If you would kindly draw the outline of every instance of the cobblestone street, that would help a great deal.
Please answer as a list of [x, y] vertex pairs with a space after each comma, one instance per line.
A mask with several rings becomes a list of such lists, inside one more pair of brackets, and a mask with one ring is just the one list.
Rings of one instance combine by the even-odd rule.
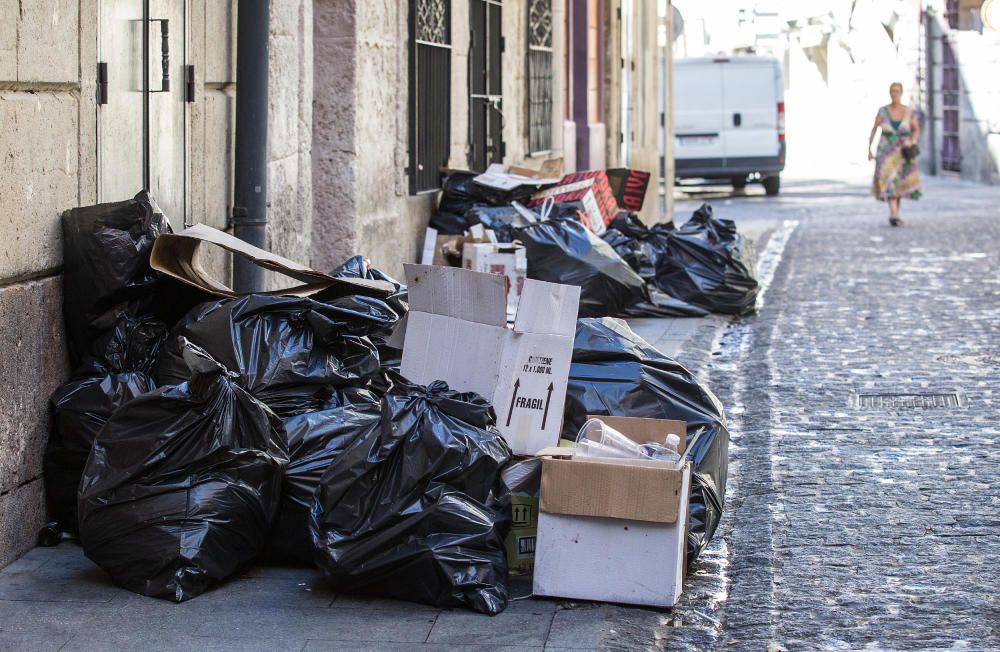
[[[706, 372], [733, 418], [732, 466], [723, 526], [706, 560], [690, 574], [683, 605], [668, 617], [658, 633], [667, 648], [763, 650], [771, 642], [795, 650], [836, 649], [1000, 649], [1000, 601], [996, 570], [1000, 559], [1000, 404], [996, 401], [1000, 378], [1000, 231], [996, 213], [1000, 193], [995, 189], [931, 180], [923, 202], [904, 202], [904, 229], [888, 226], [884, 206], [869, 200], [863, 187], [817, 182], [790, 184], [788, 194], [774, 202], [755, 197], [735, 201], [724, 216], [799, 220], [758, 316], [728, 329]], [[912, 407], [928, 401], [941, 407]]]
[[[747, 319], [634, 320], [639, 333], [698, 372], [726, 404], [733, 439], [725, 513], [715, 540], [689, 571], [680, 605], [670, 611], [519, 598], [499, 617], [330, 593], [314, 570], [262, 566], [190, 602], [176, 605], [117, 589], [73, 544], [35, 549], [0, 573], [0, 649], [21, 650], [536, 650], [681, 650], [972, 649], [1000, 649], [1000, 447], [1000, 221], [1000, 189], [929, 179], [924, 201], [903, 203], [904, 228], [889, 228], [885, 206], [872, 201], [861, 183], [789, 179], [779, 198], [767, 198], [755, 188], [745, 196], [695, 191], [676, 208], [679, 222], [704, 200], [757, 240], [765, 291], [760, 315]], [[526, 598], [531, 587], [515, 582], [515, 595]]]

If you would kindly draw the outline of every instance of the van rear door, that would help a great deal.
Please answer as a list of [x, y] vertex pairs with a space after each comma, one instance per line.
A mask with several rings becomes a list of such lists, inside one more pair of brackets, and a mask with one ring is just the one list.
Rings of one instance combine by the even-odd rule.
[[736, 59], [720, 66], [724, 112], [724, 154], [729, 165], [738, 164], [738, 159], [779, 156], [777, 103], [781, 100], [777, 97], [777, 86], [781, 83], [780, 72], [771, 61], [740, 61]]
[[675, 159], [714, 159], [720, 163], [724, 156], [722, 132], [724, 126], [722, 65], [709, 61], [678, 64], [673, 70], [673, 101], [675, 144]]

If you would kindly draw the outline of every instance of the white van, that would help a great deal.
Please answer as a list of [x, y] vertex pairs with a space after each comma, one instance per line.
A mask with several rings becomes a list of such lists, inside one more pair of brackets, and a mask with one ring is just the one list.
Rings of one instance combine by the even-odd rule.
[[748, 181], [761, 181], [768, 195], [777, 195], [780, 187], [780, 175], [785, 163], [785, 146], [783, 80], [780, 63], [775, 58], [755, 56], [732, 56], [728, 57], [677, 59], [673, 65], [673, 103], [676, 176], [678, 180], [699, 179], [711, 181], [726, 180], [737, 189], [744, 188]]

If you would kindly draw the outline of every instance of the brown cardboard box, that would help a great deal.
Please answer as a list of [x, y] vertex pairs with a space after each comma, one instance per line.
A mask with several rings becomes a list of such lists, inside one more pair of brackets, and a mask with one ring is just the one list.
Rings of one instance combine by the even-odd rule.
[[[534, 595], [669, 607], [679, 598], [683, 582], [691, 466], [686, 460], [679, 465], [664, 461], [577, 457], [572, 449], [548, 448], [539, 452], [543, 462], [533, 588]], [[683, 446], [687, 425], [678, 421], [608, 417], [597, 417], [637, 442], [665, 441], [667, 434], [678, 434]]]

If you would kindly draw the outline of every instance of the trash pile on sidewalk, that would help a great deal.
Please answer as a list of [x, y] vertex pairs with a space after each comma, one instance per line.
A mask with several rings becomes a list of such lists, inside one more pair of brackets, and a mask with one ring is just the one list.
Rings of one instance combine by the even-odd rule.
[[510, 314], [514, 311], [523, 278], [571, 284], [581, 287], [580, 317], [613, 317], [702, 316], [710, 312], [741, 315], [752, 314], [756, 302], [757, 284], [753, 243], [738, 234], [733, 221], [713, 218], [711, 206], [703, 205], [679, 230], [669, 221], [648, 227], [637, 218], [644, 202], [650, 174], [630, 169], [579, 172], [559, 177], [561, 161], [549, 160], [537, 171], [496, 164], [482, 174], [453, 170], [445, 180], [439, 205], [426, 233], [422, 263], [504, 273], [512, 283]]
[[[63, 215], [65, 242], [65, 319], [74, 373], [50, 398], [54, 417], [44, 464], [52, 529], [76, 535], [86, 555], [132, 592], [177, 601], [191, 599], [257, 561], [316, 564], [335, 589], [497, 614], [510, 603], [509, 574], [533, 574], [535, 595], [671, 607], [680, 595], [684, 568], [704, 550], [722, 517], [729, 434], [719, 400], [689, 372], [635, 335], [617, 315], [704, 314], [705, 309], [747, 313], [755, 293], [752, 246], [704, 207], [686, 227], [645, 226], [634, 216], [645, 190], [642, 173], [624, 170], [556, 177], [552, 167], [539, 172], [508, 168], [449, 176], [427, 240], [427, 265], [406, 265], [404, 286], [357, 256], [328, 275], [254, 247], [202, 224], [175, 233], [145, 192], [126, 202], [73, 209]], [[221, 248], [284, 277], [286, 289], [242, 295], [211, 274], [206, 248]], [[671, 292], [675, 300], [650, 289], [652, 282]]]

